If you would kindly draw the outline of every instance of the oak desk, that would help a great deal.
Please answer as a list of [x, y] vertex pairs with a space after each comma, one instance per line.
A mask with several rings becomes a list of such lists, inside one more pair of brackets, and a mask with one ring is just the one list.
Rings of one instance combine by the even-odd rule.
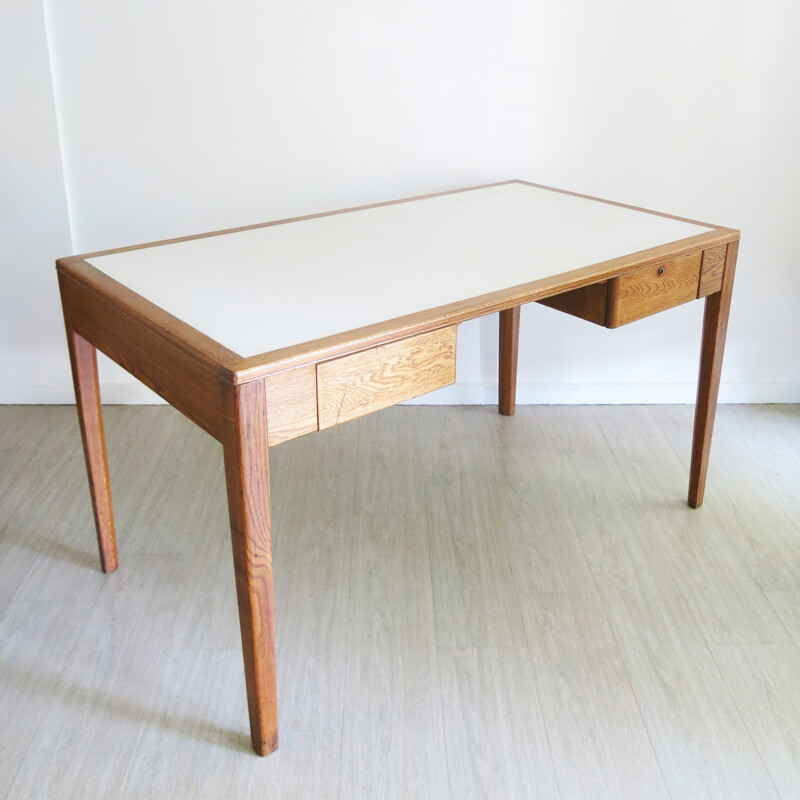
[[104, 352], [223, 444], [224, 460], [252, 742], [259, 755], [273, 751], [278, 744], [268, 452], [270, 446], [335, 425], [455, 382], [456, 325], [474, 317], [500, 311], [499, 409], [506, 416], [514, 413], [520, 304], [537, 301], [607, 327], [615, 327], [697, 298], [706, 297], [688, 501], [695, 508], [702, 503], [739, 238], [736, 231], [511, 180], [503, 183], [113, 251], [60, 259], [57, 264], [79, 415], [103, 570], [112, 572], [118, 565], [98, 384], [95, 347]]

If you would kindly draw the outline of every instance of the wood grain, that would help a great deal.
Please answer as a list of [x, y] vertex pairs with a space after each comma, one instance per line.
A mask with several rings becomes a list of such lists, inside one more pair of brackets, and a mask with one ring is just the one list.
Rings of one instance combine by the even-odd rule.
[[[541, 304], [600, 325], [607, 325], [607, 305], [613, 304], [612, 294], [608, 292], [609, 282], [601, 282], [536, 301]], [[697, 297], [703, 297], [721, 290], [727, 244], [722, 244], [702, 251], [700, 273]], [[686, 286], [681, 282], [681, 289], [670, 285], [670, 290], [678, 292], [682, 303], [695, 298], [689, 297], [689, 287], [693, 282], [693, 264], [686, 277]], [[655, 280], [648, 280], [645, 286], [637, 288], [643, 293], [653, 289], [658, 293], [661, 289]], [[623, 275], [610, 282], [614, 292], [625, 286], [627, 276]], [[610, 311], [608, 317], [609, 321], [613, 321], [615, 311]], [[655, 266], [657, 278], [658, 267], [664, 266], [666, 274], [668, 264]], [[646, 301], [645, 309], [656, 299], [652, 298]], [[620, 298], [616, 297], [616, 302], [620, 303]], [[630, 285], [625, 291], [631, 291]]]
[[688, 499], [689, 506], [697, 509], [703, 501], [724, 351], [738, 249], [738, 239], [727, 247], [723, 284], [720, 291], [706, 297], [694, 428]]
[[103, 572], [113, 572], [119, 566], [104, 432], [95, 347], [73, 330], [71, 305], [67, 298], [68, 292], [67, 279], [60, 279], [60, 285], [76, 401], [86, 466], [93, 509], [97, 539]]
[[498, 396], [499, 413], [508, 416], [513, 415], [515, 409], [520, 315], [520, 306], [514, 306], [499, 313], [499, 367]]
[[608, 288], [608, 281], [603, 281], [594, 284], [539, 300], [538, 303], [597, 324], [605, 326], [606, 321], [606, 311]]
[[218, 374], [220, 357], [230, 358], [210, 347], [200, 352], [195, 348], [183, 346], [165, 325], [166, 320], [156, 320], [133, 313], [116, 295], [98, 292], [82, 281], [75, 279], [67, 272], [61, 272], [63, 302], [67, 307], [72, 329], [120, 365], [218, 440], [222, 439], [223, 416]]
[[278, 748], [278, 723], [276, 689], [275, 642], [268, 451], [266, 381], [258, 381], [239, 387], [223, 383], [227, 426], [223, 445], [234, 564], [252, 744], [258, 755], [266, 755]]
[[727, 250], [727, 245], [720, 245], [706, 249], [703, 253], [698, 292], [698, 299], [717, 292], [721, 290]]
[[273, 446], [317, 430], [317, 403], [316, 370], [315, 365], [308, 365], [270, 375], [266, 378], [267, 400], [267, 409], [269, 421], [269, 445]]
[[606, 325], [611, 329], [689, 301], [696, 298], [702, 253], [696, 252], [689, 255], [625, 273], [609, 281]]
[[318, 410], [320, 431], [453, 383], [455, 379], [456, 327], [448, 327], [353, 355], [319, 364], [317, 370]]

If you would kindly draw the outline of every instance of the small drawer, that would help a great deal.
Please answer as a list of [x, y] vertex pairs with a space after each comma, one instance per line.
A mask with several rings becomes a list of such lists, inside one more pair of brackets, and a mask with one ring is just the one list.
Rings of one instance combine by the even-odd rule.
[[317, 364], [317, 406], [319, 429], [323, 430], [453, 383], [455, 379], [456, 326], [452, 326]]
[[697, 298], [702, 256], [702, 251], [687, 256], [634, 270], [609, 280], [605, 323], [607, 327], [614, 328], [684, 303]]
[[537, 301], [541, 304], [606, 327], [614, 328], [697, 298], [718, 289], [717, 285], [721, 280], [720, 259], [724, 269], [724, 252], [715, 247], [682, 257], [635, 269], [608, 280], [585, 286]]

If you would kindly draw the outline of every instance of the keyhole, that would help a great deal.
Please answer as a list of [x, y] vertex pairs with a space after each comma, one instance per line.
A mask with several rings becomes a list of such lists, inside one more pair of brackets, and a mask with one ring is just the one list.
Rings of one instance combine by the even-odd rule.
[[658, 270], [658, 275], [660, 276], [664, 274], [664, 267], [660, 267]]

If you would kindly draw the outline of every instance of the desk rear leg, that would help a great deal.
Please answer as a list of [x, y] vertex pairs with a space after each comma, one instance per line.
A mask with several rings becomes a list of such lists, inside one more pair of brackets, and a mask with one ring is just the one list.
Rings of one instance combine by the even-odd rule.
[[266, 383], [263, 379], [240, 385], [224, 384], [226, 427], [223, 443], [233, 556], [238, 603], [252, 744], [258, 755], [267, 755], [278, 748], [278, 732], [273, 591], [266, 390]]
[[503, 415], [514, 415], [515, 409], [520, 311], [520, 305], [499, 312], [499, 413]]
[[94, 515], [97, 539], [103, 572], [110, 573], [118, 568], [118, 559], [102, 413], [97, 366], [96, 349], [92, 344], [72, 330], [69, 319], [69, 299], [65, 282], [61, 280], [62, 299], [77, 408]]
[[738, 240], [728, 245], [722, 288], [719, 292], [709, 295], [706, 299], [703, 328], [700, 366], [694, 428], [688, 499], [688, 505], [697, 509], [703, 501], [720, 380], [735, 269], [738, 252]]

